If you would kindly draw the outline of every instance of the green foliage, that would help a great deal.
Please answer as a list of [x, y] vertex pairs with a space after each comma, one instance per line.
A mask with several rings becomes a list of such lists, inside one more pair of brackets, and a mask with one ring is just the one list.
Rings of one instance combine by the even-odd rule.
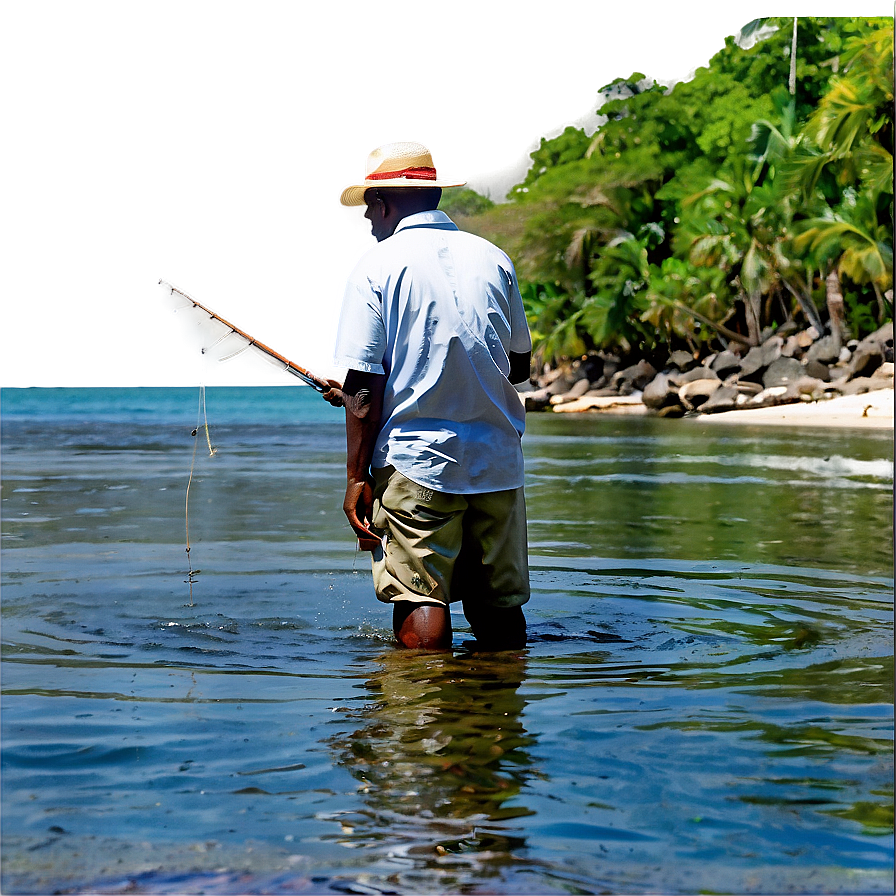
[[868, 194], [847, 194], [842, 204], [835, 210], [828, 210], [824, 216], [802, 222], [801, 231], [794, 241], [794, 248], [812, 256], [823, 268], [836, 263], [841, 273], [849, 277], [857, 285], [874, 284], [881, 292], [892, 287], [893, 260], [892, 231], [878, 223], [876, 211]]
[[734, 339], [755, 343], [763, 329], [792, 317], [821, 325], [815, 301], [823, 300], [829, 272], [838, 274], [851, 330], [864, 334], [892, 315], [893, 225], [893, 40], [891, 19], [798, 18], [794, 92], [790, 88], [793, 18], [756, 19], [740, 33], [760, 39], [746, 49], [730, 37], [721, 51], [689, 80], [668, 88], [637, 72], [602, 87], [597, 111], [603, 122], [592, 136], [574, 127], [540, 143], [525, 179], [510, 192], [508, 203], [475, 213], [463, 226], [499, 242], [517, 263], [537, 345], [545, 360], [575, 356], [593, 348], [648, 349], [658, 345], [691, 347]]
[[532, 164], [523, 182], [511, 189], [510, 198], [523, 199], [540, 177], [550, 169], [581, 159], [587, 151], [590, 141], [582, 129], [578, 129], [568, 126], [561, 135], [551, 139], [541, 139], [539, 148], [531, 154]]
[[652, 327], [658, 341], [670, 347], [683, 343], [693, 350], [703, 343], [711, 342], [721, 330], [724, 334], [724, 325], [715, 322], [724, 320], [726, 306], [721, 297], [727, 294], [725, 273], [720, 267], [698, 267], [685, 260], [674, 257], [666, 257], [660, 265], [651, 265], [649, 284], [641, 317], [642, 322]]
[[602, 251], [594, 267], [591, 277], [596, 287], [595, 294], [583, 309], [583, 320], [598, 345], [617, 345], [625, 350], [640, 344], [651, 335], [642, 324], [643, 299], [650, 281], [650, 275], [646, 244], [641, 240], [630, 237], [613, 242]]
[[878, 326], [872, 305], [867, 302], [863, 302], [861, 297], [854, 294], [847, 294], [845, 298], [846, 314], [846, 321], [849, 331], [860, 336], [872, 333]]
[[527, 318], [533, 341], [533, 355], [537, 363], [559, 358], [569, 358], [583, 355], [592, 345], [580, 331], [581, 307], [585, 296], [581, 293], [568, 293], [551, 284], [539, 284], [522, 282], [521, 293], [527, 312]]
[[754, 122], [771, 117], [773, 113], [772, 102], [769, 94], [754, 96], [752, 86], [739, 81], [732, 75], [712, 76], [707, 72], [698, 74], [686, 95], [689, 101], [688, 108], [693, 109], [695, 121], [699, 122], [699, 131], [694, 134], [694, 142], [703, 155], [717, 163], [723, 163], [732, 151], [745, 147]]
[[438, 207], [453, 219], [479, 215], [494, 207], [495, 203], [489, 198], [480, 194], [468, 187], [445, 189]]

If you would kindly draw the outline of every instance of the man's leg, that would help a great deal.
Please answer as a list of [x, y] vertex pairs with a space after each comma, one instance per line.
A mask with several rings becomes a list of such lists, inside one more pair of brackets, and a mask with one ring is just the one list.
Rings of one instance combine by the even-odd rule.
[[464, 614], [470, 625], [479, 647], [485, 650], [512, 650], [525, 648], [527, 641], [527, 630], [525, 616], [521, 606], [507, 608], [480, 606], [473, 600], [463, 600]]
[[452, 640], [452, 630], [450, 616], [447, 606], [435, 604], [422, 604], [409, 601], [398, 601], [393, 603], [393, 625], [396, 638], [401, 646], [414, 649], [439, 650], [451, 648]]
[[376, 482], [373, 511], [373, 526], [384, 533], [381, 547], [374, 551], [372, 564], [374, 583], [378, 599], [393, 604], [393, 627], [400, 646], [419, 649], [440, 650], [451, 647], [452, 631], [448, 602], [448, 585], [462, 539], [462, 518], [466, 502], [465, 497], [436, 492], [417, 484], [390, 468], [373, 471]]
[[527, 547], [525, 497], [521, 489], [468, 496], [469, 506], [464, 518], [464, 537], [461, 553], [455, 566], [452, 588], [453, 594], [461, 598], [464, 612], [480, 648], [484, 650], [512, 650], [525, 648], [527, 640], [526, 621], [522, 606], [529, 598], [530, 590]]

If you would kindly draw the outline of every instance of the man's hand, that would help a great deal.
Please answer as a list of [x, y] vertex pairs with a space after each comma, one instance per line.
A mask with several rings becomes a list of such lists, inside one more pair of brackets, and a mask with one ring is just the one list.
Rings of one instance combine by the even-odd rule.
[[369, 528], [372, 513], [373, 497], [373, 491], [371, 483], [367, 480], [356, 481], [350, 479], [347, 484], [343, 508], [345, 514], [352, 528], [359, 540], [359, 545], [362, 550], [372, 551], [380, 544], [380, 540]]
[[335, 407], [344, 407], [344, 401], [343, 388], [342, 384], [335, 380], [331, 379], [325, 380], [331, 388], [326, 392], [322, 393], [322, 398]]

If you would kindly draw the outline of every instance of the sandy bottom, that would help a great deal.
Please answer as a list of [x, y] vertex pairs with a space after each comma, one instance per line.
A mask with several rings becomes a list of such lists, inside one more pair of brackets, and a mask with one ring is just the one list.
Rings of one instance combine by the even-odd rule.
[[871, 429], [894, 429], [894, 389], [888, 388], [856, 395], [836, 397], [828, 400], [753, 409], [741, 409], [696, 417], [701, 423], [726, 423], [773, 425], [794, 425], [820, 427], [851, 427]]

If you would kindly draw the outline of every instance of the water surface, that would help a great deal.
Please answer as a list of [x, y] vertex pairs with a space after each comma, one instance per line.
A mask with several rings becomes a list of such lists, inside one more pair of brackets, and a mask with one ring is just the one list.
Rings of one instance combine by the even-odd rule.
[[[893, 877], [892, 433], [703, 427], [696, 421], [530, 415], [525, 441], [533, 597], [527, 608], [532, 641], [524, 652], [477, 654], [462, 615], [455, 615], [454, 650], [436, 655], [393, 649], [387, 609], [373, 599], [366, 557], [357, 553], [341, 512], [345, 436], [340, 416], [305, 388], [208, 390], [207, 406], [215, 457], [203, 446], [195, 390], [2, 390], [2, 888], [5, 893], [86, 892], [501, 893], [892, 892]], [[191, 466], [189, 559], [197, 570], [191, 607], [185, 547], [185, 491]]]

